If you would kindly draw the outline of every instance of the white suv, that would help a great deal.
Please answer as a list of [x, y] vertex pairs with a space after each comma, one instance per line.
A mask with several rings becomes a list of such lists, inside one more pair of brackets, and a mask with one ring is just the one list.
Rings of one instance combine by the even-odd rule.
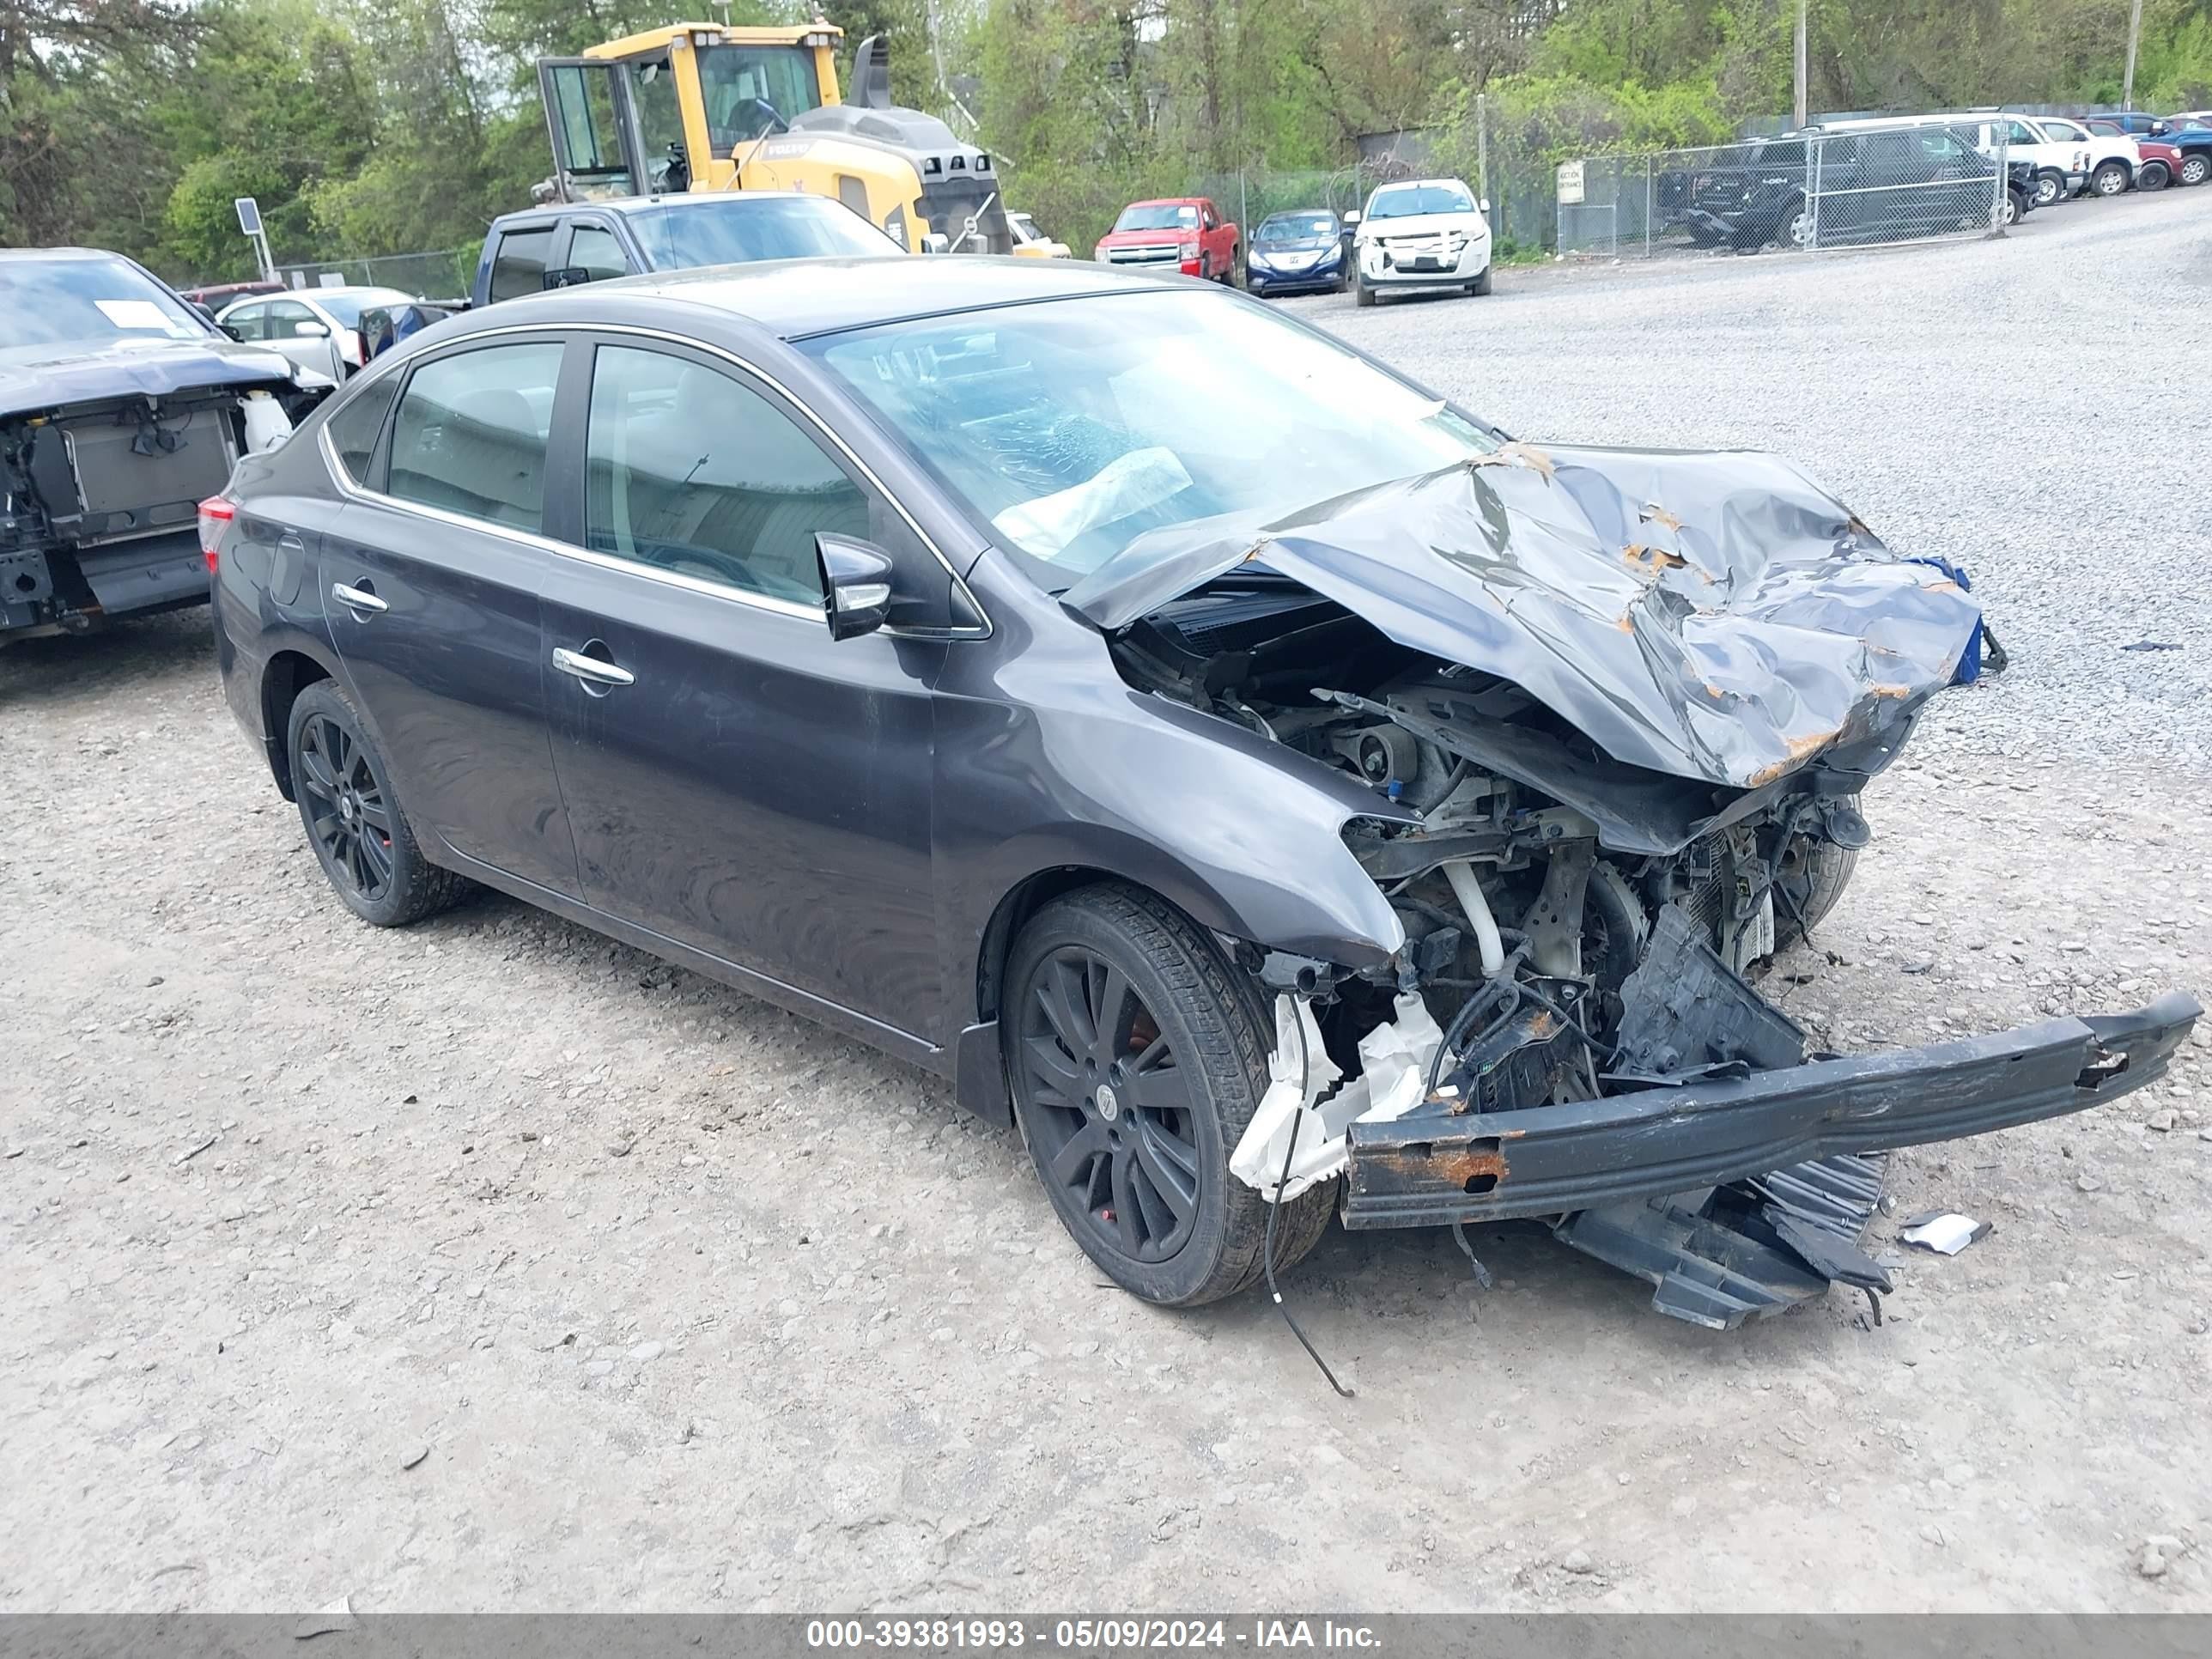
[[1382, 185], [1369, 197], [1364, 214], [1346, 216], [1355, 222], [1356, 304], [1373, 306], [1383, 290], [1457, 288], [1472, 295], [1490, 293], [1492, 241], [1485, 204], [1479, 204], [1464, 181], [1441, 178]]
[[2036, 116], [2027, 119], [2052, 140], [2087, 150], [2088, 189], [2101, 196], [2116, 196], [2135, 186], [2142, 161], [2141, 153], [2134, 139], [2124, 136], [2097, 134], [2075, 120], [2060, 117]]

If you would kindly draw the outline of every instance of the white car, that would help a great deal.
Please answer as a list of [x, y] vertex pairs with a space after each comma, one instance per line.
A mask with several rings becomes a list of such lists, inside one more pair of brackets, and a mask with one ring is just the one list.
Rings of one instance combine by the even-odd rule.
[[1455, 179], [1435, 179], [1387, 184], [1371, 192], [1363, 213], [1345, 216], [1355, 223], [1356, 304], [1372, 306], [1385, 290], [1457, 288], [1470, 295], [1487, 295], [1492, 289], [1492, 235], [1486, 218], [1487, 204], [1479, 204], [1466, 184]]
[[341, 383], [367, 361], [368, 350], [361, 331], [362, 313], [370, 307], [414, 303], [418, 296], [381, 287], [345, 286], [299, 289], [287, 294], [247, 297], [225, 308], [215, 318], [217, 325], [238, 341], [264, 345]]

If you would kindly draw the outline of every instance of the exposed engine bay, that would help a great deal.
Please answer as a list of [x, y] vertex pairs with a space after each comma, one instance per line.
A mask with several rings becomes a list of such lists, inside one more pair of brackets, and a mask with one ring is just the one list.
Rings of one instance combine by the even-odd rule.
[[[1401, 920], [1407, 943], [1388, 968], [1358, 972], [1273, 954], [1245, 963], [1278, 999], [1274, 1084], [1231, 1164], [1235, 1175], [1279, 1200], [1345, 1172], [1344, 1222], [1353, 1228], [1536, 1217], [1566, 1242], [1654, 1282], [1660, 1311], [1724, 1328], [1846, 1282], [1878, 1298], [1891, 1279], [1855, 1242], [1877, 1204], [1886, 1150], [2075, 1109], [2154, 1075], [2197, 1012], [2188, 998], [2167, 998], [2146, 1015], [2065, 1022], [1905, 1056], [1808, 1056], [1805, 1032], [1753, 988], [1778, 951], [1816, 928], [1842, 893], [1870, 830], [1857, 805], [1861, 787], [1897, 752], [1918, 702], [1880, 732], [1836, 742], [1753, 788], [1734, 787], [1622, 763], [1512, 682], [1419, 653], [1300, 584], [1250, 569], [1214, 580], [1109, 635], [1109, 651], [1129, 684], [1204, 710], [1359, 778], [1388, 808], [1346, 825], [1346, 843]], [[1953, 1096], [1964, 1072], [2009, 1089], [2041, 1058], [2035, 1103], [1992, 1102], [1985, 1123]]]

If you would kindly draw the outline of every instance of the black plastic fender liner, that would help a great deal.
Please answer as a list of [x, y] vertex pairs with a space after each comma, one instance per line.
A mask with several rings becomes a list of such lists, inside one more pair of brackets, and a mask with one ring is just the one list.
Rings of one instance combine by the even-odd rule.
[[2175, 991], [2131, 1013], [2051, 1019], [2005, 1032], [1910, 1050], [1809, 1062], [1800, 1066], [1486, 1115], [1421, 1111], [1389, 1122], [1352, 1123], [1343, 1220], [1349, 1229], [1424, 1225], [1547, 1216], [1725, 1183], [1838, 1153], [1869, 1152], [1942, 1141], [2068, 1115], [2106, 1102], [2164, 1076], [2172, 1054], [2203, 1011], [2194, 998]]

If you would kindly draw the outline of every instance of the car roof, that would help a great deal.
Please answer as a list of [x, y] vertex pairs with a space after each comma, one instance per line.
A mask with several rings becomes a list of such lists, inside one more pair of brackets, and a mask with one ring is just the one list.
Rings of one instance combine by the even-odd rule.
[[1452, 185], [1465, 190], [1469, 188], [1463, 180], [1448, 176], [1413, 179], [1394, 180], [1377, 186], [1375, 194], [1394, 190], [1437, 187]]
[[57, 246], [53, 247], [0, 247], [0, 260], [58, 259], [84, 260], [118, 260], [132, 264], [124, 256], [107, 250], [75, 246]]
[[693, 307], [760, 326], [785, 339], [987, 307], [1103, 295], [1151, 292], [1189, 284], [1180, 278], [1147, 276], [1088, 262], [995, 256], [936, 254], [890, 258], [878, 256], [767, 261], [657, 272], [518, 296], [475, 314], [489, 323], [514, 325], [545, 312], [549, 325], [590, 325], [605, 305], [622, 309], [642, 298]]
[[1330, 208], [1316, 206], [1279, 210], [1268, 214], [1261, 222], [1267, 222], [1279, 219], [1310, 216], [1316, 215], [1326, 215], [1334, 217], [1335, 210]]
[[1146, 198], [1128, 203], [1127, 207], [1160, 206], [1166, 205], [1182, 206], [1185, 205], [1194, 206], [1202, 204], [1207, 198], [1194, 197]]
[[656, 209], [728, 209], [769, 200], [808, 199], [824, 202], [830, 198], [803, 191], [747, 190], [739, 191], [687, 192], [590, 199], [574, 202], [548, 204], [499, 216], [490, 223], [493, 229], [514, 224], [551, 223], [565, 216], [598, 210], [623, 216]]

